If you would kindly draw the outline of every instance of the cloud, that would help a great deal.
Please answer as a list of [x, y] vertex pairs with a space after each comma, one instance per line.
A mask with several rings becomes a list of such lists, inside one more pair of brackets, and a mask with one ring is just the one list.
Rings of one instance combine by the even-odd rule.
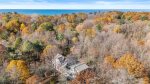
[[109, 5], [120, 5], [118, 4], [123, 5], [138, 5], [136, 6], [140, 5], [144, 5], [145, 4], [150, 5], [150, 1], [140, 1], [136, 0], [138, 1], [130, 0], [131, 1], [127, 0], [123, 0], [125, 1], [95, 1], [96, 4], [100, 4]]
[[47, 2], [47, 0], [28, 0], [26, 1], [24, 0], [24, 2], [18, 2], [15, 0], [15, 1], [7, 3], [6, 2], [0, 3], [0, 9], [150, 9], [150, 3], [149, 1], [145, 2], [143, 2], [137, 1], [137, 2], [125, 0], [126, 1], [102, 1], [96, 0], [90, 3], [83, 3], [75, 2], [59, 3], [55, 2], [51, 3], [52, 2]]

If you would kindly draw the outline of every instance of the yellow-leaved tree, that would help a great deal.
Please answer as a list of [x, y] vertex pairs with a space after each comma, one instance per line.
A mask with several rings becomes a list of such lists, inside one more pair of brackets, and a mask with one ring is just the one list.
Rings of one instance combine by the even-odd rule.
[[142, 84], [150, 84], [150, 80], [145, 70], [145, 69], [144, 65], [135, 58], [132, 54], [128, 53], [126, 54], [123, 55], [123, 56], [116, 60], [116, 59], [112, 57], [114, 56], [109, 56], [105, 57], [104, 62], [110, 64], [115, 68], [118, 69], [123, 68], [121, 69], [126, 69], [130, 75], [134, 75], [132, 76], [142, 78], [143, 81]]
[[121, 31], [121, 29], [120, 25], [116, 25], [114, 29], [113, 28], [113, 32], [118, 33], [122, 32]]
[[14, 19], [15, 20], [12, 20], [7, 23], [6, 23], [5, 27], [6, 25], [7, 30], [14, 31], [12, 32], [17, 32], [19, 30], [20, 24], [18, 20]]
[[96, 36], [96, 32], [95, 29], [91, 28], [90, 28], [86, 30], [86, 36], [91, 37], [92, 38]]
[[129, 74], [134, 75], [136, 77], [143, 77], [145, 74], [145, 70], [144, 65], [140, 62], [131, 54], [128, 53], [124, 55], [119, 59], [117, 60], [114, 66], [117, 68], [126, 68]]
[[24, 30], [22, 29], [26, 28], [25, 24], [22, 23], [20, 27], [20, 30]]
[[10, 62], [6, 68], [6, 72], [7, 70], [8, 74], [9, 72], [12, 79], [16, 79], [16, 78], [24, 81], [26, 79], [30, 76], [30, 74], [29, 70], [26, 65], [25, 62], [26, 61], [20, 60], [14, 60], [10, 61]]
[[117, 69], [122, 68], [127, 70], [129, 74], [134, 76], [137, 77], [145, 77], [146, 75], [145, 69], [143, 64], [136, 59], [132, 54], [128, 53], [126, 54], [123, 55], [123, 56], [116, 60], [111, 56], [107, 56], [104, 60], [105, 60], [105, 63], [109, 63], [110, 64], [115, 68]]
[[49, 58], [49, 60], [53, 59], [54, 56], [58, 54], [56, 53], [60, 53], [60, 49], [55, 45], [54, 45], [48, 44], [50, 45], [47, 45], [43, 51], [43, 52], [40, 58], [42, 59], [40, 60], [46, 60], [44, 59], [48, 60]]
[[67, 18], [68, 22], [74, 22], [76, 18], [76, 15], [72, 14], [73, 15], [68, 15]]
[[28, 28], [25, 26], [26, 25], [22, 23], [20, 27], [20, 29], [23, 35], [24, 34], [28, 34], [29, 32]]
[[74, 43], [77, 43], [79, 39], [76, 37], [74, 37], [70, 40]]

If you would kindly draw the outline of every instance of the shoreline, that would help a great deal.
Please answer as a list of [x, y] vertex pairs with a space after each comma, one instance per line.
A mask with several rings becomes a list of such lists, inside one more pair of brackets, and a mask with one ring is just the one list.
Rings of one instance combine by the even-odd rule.
[[0, 9], [0, 14], [7, 13], [14, 13], [28, 15], [35, 15], [33, 14], [42, 15], [51, 16], [60, 15], [67, 14], [71, 14], [76, 13], [74, 14], [81, 13], [87, 13], [85, 14], [95, 13], [96, 12], [97, 13], [114, 11], [123, 12], [150, 12], [150, 9]]

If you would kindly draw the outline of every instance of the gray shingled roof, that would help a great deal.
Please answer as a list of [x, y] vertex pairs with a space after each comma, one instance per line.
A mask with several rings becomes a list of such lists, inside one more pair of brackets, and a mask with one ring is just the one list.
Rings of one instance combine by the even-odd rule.
[[67, 57], [65, 61], [67, 64], [67, 66], [70, 66], [78, 63], [77, 57]]
[[60, 57], [58, 58], [61, 64], [64, 63], [65, 59], [62, 57]]

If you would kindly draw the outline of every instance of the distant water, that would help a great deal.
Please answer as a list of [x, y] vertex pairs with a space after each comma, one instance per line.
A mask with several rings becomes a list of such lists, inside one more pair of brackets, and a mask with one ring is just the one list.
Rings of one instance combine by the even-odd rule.
[[33, 14], [44, 15], [59, 15], [64, 14], [79, 13], [89, 13], [100, 12], [115, 11], [120, 11], [125, 12], [129, 11], [140, 12], [150, 12], [150, 9], [104, 9], [94, 10], [96, 9], [90, 10], [92, 9], [88, 10], [69, 10], [65, 9], [67, 10], [59, 9], [54, 10], [56, 9], [45, 9], [47, 10], [43, 9], [44, 10], [40, 9], [0, 9], [0, 13], [15, 12], [19, 13], [20, 14], [25, 14], [29, 15]]

